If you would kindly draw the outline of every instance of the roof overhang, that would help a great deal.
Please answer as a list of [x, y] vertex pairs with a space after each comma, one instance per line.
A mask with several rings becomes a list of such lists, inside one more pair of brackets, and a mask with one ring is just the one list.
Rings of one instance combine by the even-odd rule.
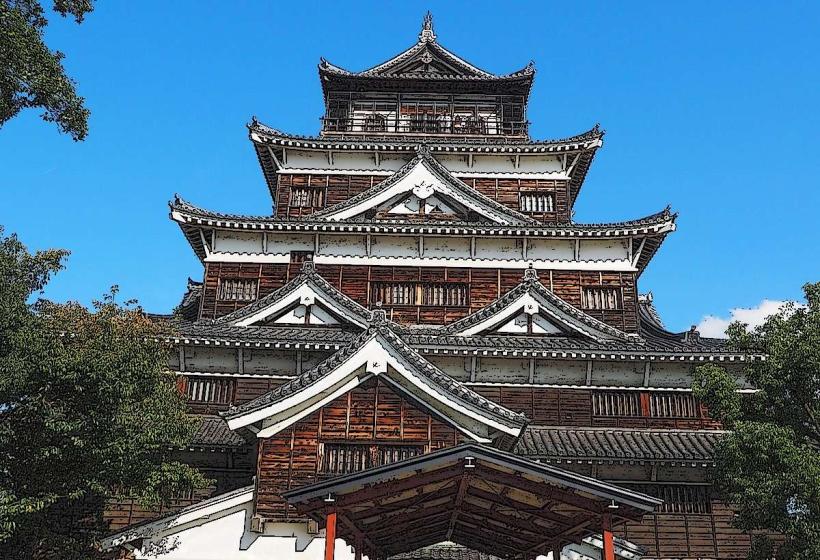
[[638, 520], [663, 502], [656, 498], [555, 467], [538, 463], [481, 445], [465, 444], [389, 465], [375, 468], [292, 490], [282, 495], [300, 512], [323, 524], [330, 509], [338, 515], [337, 536], [352, 545], [360, 545], [371, 558], [388, 557], [439, 542], [450, 541], [503, 558], [534, 558], [571, 542], [578, 542], [599, 531], [605, 515], [617, 521]]

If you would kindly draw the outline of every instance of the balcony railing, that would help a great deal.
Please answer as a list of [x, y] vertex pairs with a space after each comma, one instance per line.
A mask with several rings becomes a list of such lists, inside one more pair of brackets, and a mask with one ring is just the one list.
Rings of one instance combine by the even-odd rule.
[[526, 121], [502, 121], [471, 116], [422, 114], [402, 117], [375, 115], [344, 117], [322, 117], [324, 133], [352, 134], [409, 134], [483, 136], [489, 135], [526, 136], [528, 124]]

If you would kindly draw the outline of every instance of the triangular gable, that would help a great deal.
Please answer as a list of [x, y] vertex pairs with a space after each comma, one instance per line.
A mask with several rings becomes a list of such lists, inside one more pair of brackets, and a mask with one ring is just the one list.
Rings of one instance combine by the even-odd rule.
[[437, 213], [446, 217], [448, 212], [454, 212], [458, 220], [464, 220], [464, 214], [480, 216], [483, 221], [504, 225], [515, 225], [534, 224], [535, 220], [487, 197], [452, 175], [447, 169], [431, 156], [428, 149], [420, 148], [418, 155], [389, 178], [372, 188], [343, 202], [312, 214], [310, 219], [323, 219], [333, 221], [347, 221], [374, 217], [386, 219], [395, 218], [406, 218], [412, 208], [425, 210], [439, 208], [440, 212], [434, 211], [427, 215], [434, 218]]
[[251, 425], [257, 431], [257, 437], [270, 437], [375, 376], [379, 376], [398, 393], [424, 406], [475, 441], [486, 443], [502, 438], [506, 441], [517, 438], [527, 423], [526, 418], [479, 395], [444, 373], [403, 342], [386, 320], [384, 311], [376, 310], [370, 328], [346, 348], [333, 355], [320, 365], [261, 397], [224, 413], [231, 430]]
[[600, 342], [611, 340], [628, 340], [635, 337], [598, 320], [569, 304], [554, 294], [540, 282], [535, 269], [528, 269], [522, 282], [490, 305], [462, 319], [441, 328], [440, 332], [453, 335], [469, 336], [483, 334], [520, 334], [532, 336], [576, 336], [588, 338]]
[[304, 263], [301, 274], [281, 288], [253, 303], [239, 310], [215, 320], [214, 323], [227, 324], [238, 327], [261, 326], [352, 326], [363, 329], [367, 327], [372, 313], [332, 286], [317, 273], [311, 261]]

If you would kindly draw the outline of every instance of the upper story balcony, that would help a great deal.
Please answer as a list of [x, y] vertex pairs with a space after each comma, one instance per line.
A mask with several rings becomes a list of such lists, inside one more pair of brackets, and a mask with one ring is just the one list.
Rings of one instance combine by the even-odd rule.
[[390, 135], [480, 137], [493, 136], [528, 137], [528, 124], [524, 115], [524, 99], [520, 96], [403, 95], [370, 94], [333, 92], [327, 98], [327, 113], [322, 119], [322, 136]]

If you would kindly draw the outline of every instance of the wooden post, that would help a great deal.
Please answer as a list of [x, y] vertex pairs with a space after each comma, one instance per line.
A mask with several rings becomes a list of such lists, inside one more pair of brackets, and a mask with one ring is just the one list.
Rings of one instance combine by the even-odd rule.
[[335, 506], [332, 506], [327, 513], [326, 524], [325, 549], [325, 553], [324, 560], [334, 560], [335, 554], [336, 523], [337, 516]]
[[615, 560], [614, 543], [614, 539], [612, 531], [611, 513], [604, 513], [602, 517], [603, 556], [603, 560]]
[[354, 551], [355, 553], [355, 559], [353, 560], [362, 560], [363, 541], [361, 537], [356, 537], [355, 543], [355, 547]]

